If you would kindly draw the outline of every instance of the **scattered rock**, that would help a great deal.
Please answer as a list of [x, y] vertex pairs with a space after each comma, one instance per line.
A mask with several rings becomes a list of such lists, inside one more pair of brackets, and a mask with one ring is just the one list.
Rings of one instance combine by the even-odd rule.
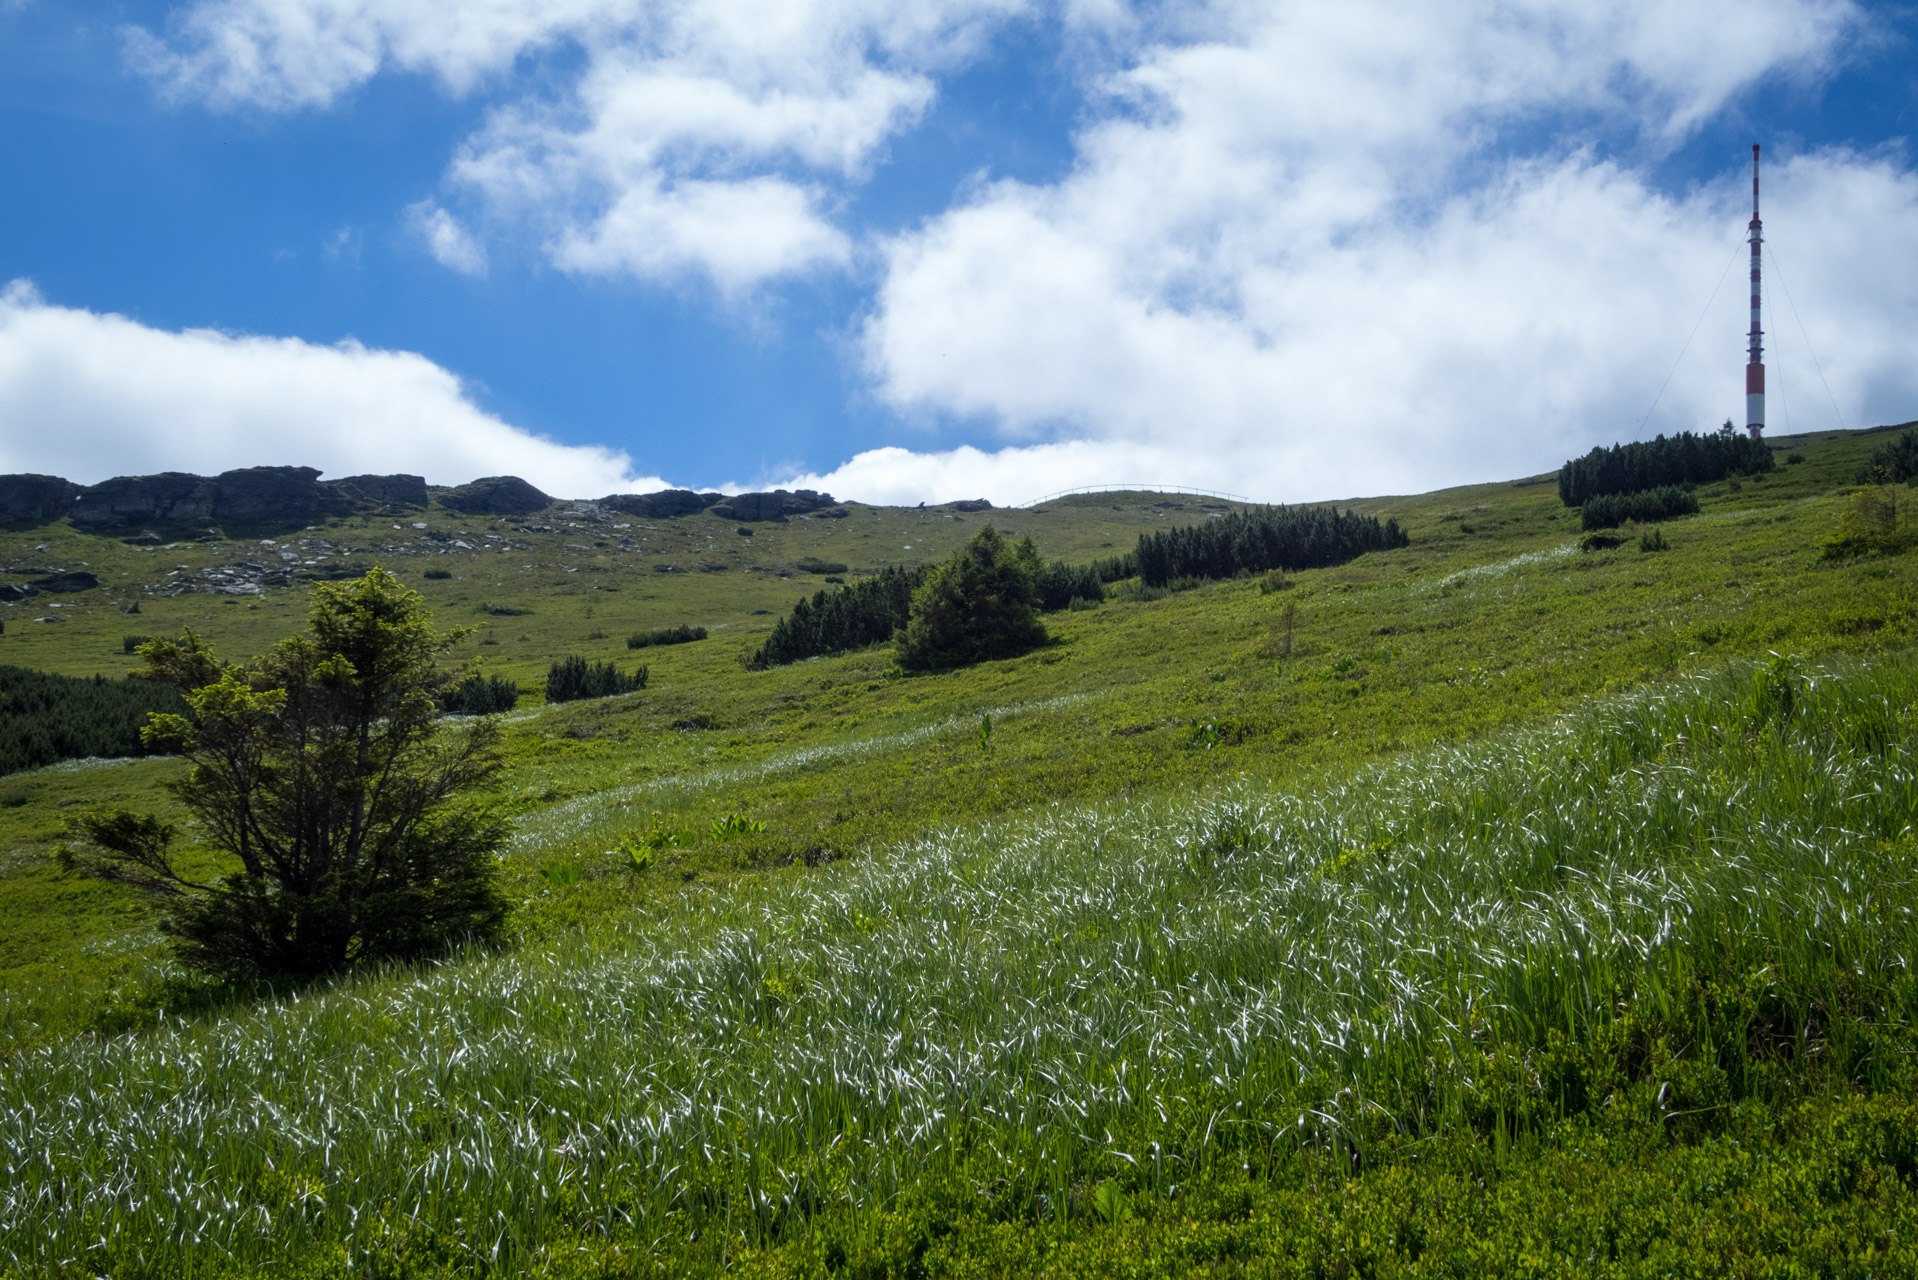
[[0, 523], [44, 523], [66, 515], [80, 491], [80, 486], [63, 478], [29, 473], [23, 474], [0, 475]]
[[469, 514], [524, 515], [549, 507], [554, 500], [524, 480], [514, 476], [497, 476], [481, 478], [441, 493], [439, 502], [448, 509]]
[[201, 571], [202, 589], [212, 594], [231, 595], [260, 595], [265, 587], [290, 585], [291, 576], [286, 569], [278, 565], [266, 566], [246, 561], [207, 569]]

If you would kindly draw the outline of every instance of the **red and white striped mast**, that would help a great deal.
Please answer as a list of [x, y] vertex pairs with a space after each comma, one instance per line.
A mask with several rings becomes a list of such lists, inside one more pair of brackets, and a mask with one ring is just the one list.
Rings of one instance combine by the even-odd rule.
[[1762, 360], [1762, 334], [1760, 322], [1762, 225], [1759, 214], [1759, 144], [1752, 144], [1753, 171], [1752, 184], [1753, 210], [1749, 228], [1750, 254], [1750, 319], [1748, 363], [1746, 367], [1746, 391], [1747, 431], [1752, 439], [1761, 437], [1765, 420], [1765, 372]]

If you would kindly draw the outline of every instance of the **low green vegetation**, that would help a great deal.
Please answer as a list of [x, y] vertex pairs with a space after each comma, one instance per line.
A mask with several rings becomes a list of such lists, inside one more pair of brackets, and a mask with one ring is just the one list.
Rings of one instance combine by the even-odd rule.
[[69, 759], [93, 757], [124, 757], [146, 754], [139, 733], [149, 714], [177, 711], [181, 704], [175, 691], [145, 682], [96, 676], [86, 680], [0, 665], [0, 775], [15, 773]]

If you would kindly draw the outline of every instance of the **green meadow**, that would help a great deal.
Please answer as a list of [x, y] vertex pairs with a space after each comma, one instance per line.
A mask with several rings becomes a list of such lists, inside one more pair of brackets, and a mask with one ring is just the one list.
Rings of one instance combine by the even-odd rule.
[[[1401, 521], [1412, 545], [1327, 569], [1158, 591], [1122, 582], [1103, 605], [1044, 615], [1052, 643], [1021, 658], [908, 676], [884, 647], [754, 673], [745, 664], [778, 614], [834, 578], [941, 559], [988, 521], [1074, 564], [1127, 551], [1143, 531], [1206, 520], [1225, 507], [1194, 496], [1095, 493], [1012, 511], [870, 508], [746, 528], [710, 515], [644, 521], [565, 503], [524, 521], [425, 514], [344, 520], [277, 536], [142, 548], [53, 526], [0, 533], [7, 568], [94, 571], [101, 589], [4, 607], [0, 663], [72, 675], [124, 674], [128, 637], [198, 629], [228, 658], [252, 657], [302, 624], [304, 587], [225, 596], [172, 586], [238, 565], [330, 576], [381, 564], [421, 591], [476, 671], [521, 683], [493, 804], [516, 823], [502, 877], [516, 908], [506, 946], [293, 990], [218, 989], [171, 965], [151, 906], [122, 887], [64, 876], [55, 858], [68, 817], [107, 804], [170, 812], [176, 760], [74, 761], [0, 779], [0, 1264], [23, 1275], [1439, 1275], [1918, 1275], [1918, 984], [1910, 970], [1918, 895], [1918, 656], [1913, 650], [1915, 556], [1826, 554], [1866, 502], [1852, 479], [1882, 433], [1785, 438], [1774, 472], [1700, 487], [1701, 512], [1593, 546], [1547, 476], [1345, 504]], [[562, 656], [650, 668], [643, 692], [544, 706], [539, 681]], [[707, 638], [628, 650], [627, 636], [685, 625]], [[651, 834], [660, 854], [640, 868], [625, 853]]]

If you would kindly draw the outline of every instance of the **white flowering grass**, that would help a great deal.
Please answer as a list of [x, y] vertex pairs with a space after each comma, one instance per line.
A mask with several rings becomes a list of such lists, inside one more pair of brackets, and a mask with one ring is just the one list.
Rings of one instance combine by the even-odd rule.
[[1698, 972], [1769, 967], [1786, 986], [1838, 971], [1869, 987], [1904, 969], [1915, 947], [1910, 827], [1918, 807], [1918, 666], [1904, 658], [1805, 679], [1744, 669], [1631, 698], [1490, 744], [1433, 751], [1330, 777], [1296, 794], [1245, 783], [1203, 795], [1052, 811], [1014, 823], [941, 832], [823, 872], [705, 892], [629, 921], [622, 944], [571, 942], [342, 983], [224, 1017], [98, 1043], [66, 1041], [0, 1063], [0, 1257], [24, 1268], [125, 1275], [273, 1265], [327, 1246], [352, 1270], [400, 1238], [433, 1237], [469, 1260], [514, 1272], [557, 1238], [779, 1237], [821, 1204], [884, 1205], [914, 1178], [962, 1160], [1066, 1178], [1140, 1166], [1162, 1187], [1194, 1177], [1227, 1144], [1334, 1142], [1380, 1113], [1413, 1130], [1444, 1121], [1446, 1063], [1463, 1045], [1583, 1034], [1628, 994], [1677, 992]]

